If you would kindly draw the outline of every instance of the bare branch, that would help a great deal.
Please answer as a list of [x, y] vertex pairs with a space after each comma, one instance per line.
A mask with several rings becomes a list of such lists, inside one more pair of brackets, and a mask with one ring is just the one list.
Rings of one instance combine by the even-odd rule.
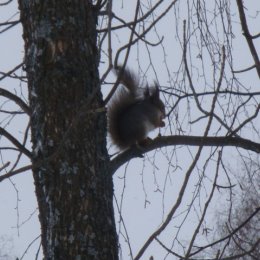
[[126, 162], [134, 158], [139, 158], [143, 154], [152, 151], [152, 150], [168, 146], [182, 145], [193, 146], [208, 146], [227, 147], [231, 146], [233, 147], [242, 148], [256, 153], [260, 153], [260, 143], [255, 143], [250, 140], [238, 137], [231, 137], [227, 136], [221, 137], [215, 137], [211, 136], [205, 137], [201, 136], [171, 135], [173, 136], [162, 136], [158, 137], [153, 140], [148, 144], [140, 149], [141, 148], [134, 147], [123, 152], [113, 159], [111, 161], [110, 169], [112, 174], [121, 166]]
[[32, 169], [34, 167], [31, 165], [27, 165], [29, 166], [25, 166], [13, 171], [11, 171], [1, 176], [0, 177], [0, 182], [1, 182], [6, 179], [14, 176], [18, 174]]
[[250, 36], [253, 38], [251, 39], [258, 39], [256, 38], [260, 37], [260, 33], [259, 33], [255, 35]]
[[216, 186], [216, 184], [219, 172], [219, 167], [222, 154], [222, 153], [220, 150], [217, 163], [216, 172], [214, 180], [212, 187], [211, 192], [207, 201], [205, 204], [203, 212], [198, 224], [191, 239], [191, 241], [188, 249], [184, 259], [185, 260], [189, 259], [189, 256], [194, 243], [200, 228], [203, 222], [206, 215], [207, 210], [211, 201], [213, 197]]
[[180, 259], [184, 258], [180, 255], [174, 252], [168, 248], [157, 238], [154, 239], [169, 253], [179, 258]]
[[10, 164], [10, 162], [5, 163], [1, 168], [0, 166], [0, 172], [4, 169], [8, 167]]
[[41, 238], [41, 235], [38, 235], [35, 239], [34, 238], [25, 250], [23, 254], [20, 259], [21, 260], [22, 260], [27, 253], [31, 246], [40, 238]]
[[[211, 247], [231, 237], [250, 221], [260, 210], [260, 207], [256, 208], [254, 212], [243, 222], [229, 234], [226, 236], [212, 243], [202, 247], [196, 251], [191, 254], [190, 256], [196, 255], [197, 254], [203, 250], [209, 247]], [[258, 242], [259, 244], [259, 241]]]
[[[20, 106], [23, 111], [29, 115], [31, 114], [30, 108], [28, 106], [24, 101], [14, 94], [10, 92], [9, 91], [2, 88], [0, 88], [0, 95], [5, 97], [13, 101], [19, 106]], [[14, 68], [8, 72], [3, 74], [3, 75], [4, 76], [0, 77], [0, 81], [7, 77], [8, 77], [14, 72], [18, 69], [22, 67], [23, 65], [23, 63], [21, 63]]]
[[0, 77], [0, 81], [7, 77], [8, 77], [17, 70], [22, 67], [24, 63], [21, 63], [19, 64], [11, 70], [10, 71], [6, 73], [2, 73], [2, 72], [0, 73], [4, 76]]
[[[185, 177], [179, 192], [179, 195], [175, 203], [168, 214], [165, 220], [159, 228], [154, 232], [151, 235], [144, 244], [143, 246], [138, 253], [134, 260], [139, 260], [145, 251], [156, 237], [158, 237], [164, 230], [168, 225], [172, 219], [176, 211], [179, 207], [183, 199], [184, 194], [190, 177], [200, 157], [201, 153], [203, 149], [203, 145], [201, 142], [193, 161], [190, 166], [185, 175]], [[217, 91], [212, 103], [209, 119], [204, 132], [203, 138], [206, 138], [209, 132], [210, 128], [212, 124], [213, 114], [214, 109], [217, 98]], [[184, 46], [186, 42], [185, 39], [185, 21], [184, 23]], [[220, 79], [219, 81], [218, 88], [220, 87], [222, 78], [222, 75], [220, 75]], [[225, 62], [225, 53], [223, 48], [223, 59]]]
[[[156, 10], [159, 6], [161, 4], [165, 1], [164, 0], [160, 0], [145, 14], [141, 17], [136, 20], [132, 21], [128, 23], [125, 22], [124, 19], [119, 18], [119, 17], [114, 14], [112, 14], [113, 16], [114, 17], [123, 23], [122, 25], [111, 27], [111, 30], [116, 30], [121, 29], [127, 27], [132, 28], [130, 27], [134, 25], [134, 26], [142, 21], [143, 21]], [[109, 29], [106, 28], [105, 29], [101, 29], [97, 31], [99, 32], [105, 32]], [[105, 13], [109, 15], [109, 12], [107, 12]]]
[[28, 106], [24, 101], [14, 94], [2, 88], [0, 88], [0, 95], [5, 97], [13, 101], [18, 105], [19, 105], [22, 110], [29, 115], [31, 114], [30, 108]]
[[15, 26], [20, 23], [20, 20], [16, 20], [18, 21], [7, 22], [5, 23], [1, 23], [0, 26], [3, 26], [8, 25], [8, 26], [0, 31], [0, 34], [5, 32], [6, 31], [7, 31], [11, 28]]
[[3, 3], [0, 3], [0, 6], [4, 6], [7, 5], [13, 1], [14, 0], [9, 0]]
[[255, 64], [245, 69], [241, 70], [232, 70], [233, 73], [241, 73], [249, 71], [255, 68], [257, 66]]
[[28, 156], [30, 158], [32, 158], [32, 155], [30, 151], [26, 149], [24, 145], [23, 145], [12, 135], [7, 131], [1, 127], [0, 128], [0, 135], [2, 135], [6, 137], [10, 142], [16, 146], [19, 150], [20, 151], [24, 154]]
[[[140, 36], [134, 40], [130, 41], [129, 42], [129, 43], [121, 47], [117, 52], [115, 59], [115, 63], [116, 65], [120, 54], [123, 50], [128, 49], [133, 45], [140, 39], [144, 37], [159, 21], [160, 20], [165, 17], [165, 16], [171, 9], [175, 4], [178, 1], [176, 0], [175, 0], [170, 3], [168, 7], [166, 7], [164, 11], [148, 26], [148, 28], [143, 31], [142, 34], [138, 35]], [[133, 36], [134, 32], [135, 25], [132, 30], [132, 34]], [[137, 20], [136, 18], [135, 22]]]
[[[243, 253], [231, 256], [225, 257], [223, 257], [219, 258], [218, 256], [213, 258], [204, 258], [206, 257], [201, 258], [195, 257], [197, 258], [190, 258], [189, 256], [188, 260], [219, 260], [217, 259], [226, 260], [236, 260], [245, 256], [246, 255], [248, 255], [255, 250], [260, 242], [260, 238], [251, 248], [250, 250], [246, 251]], [[168, 248], [157, 238], [155, 240], [169, 253], [177, 257], [181, 260], [185, 259], [184, 258], [184, 257], [174, 252]]]
[[[136, 22], [138, 15], [138, 13], [140, 5], [140, 1], [137, 1], [136, 7], [134, 20], [135, 22], [129, 39], [129, 43], [121, 48], [117, 53], [115, 59], [115, 67], [117, 68], [119, 64], [118, 63], [118, 59], [120, 51], [122, 48], [127, 49], [126, 54], [124, 60], [124, 62], [122, 66], [122, 70], [124, 70], [125, 67], [130, 53], [130, 51], [132, 44], [134, 35], [135, 27], [137, 23]], [[105, 105], [108, 102], [115, 92], [120, 82], [120, 79], [121, 73], [119, 73], [119, 77], [118, 77], [116, 82], [114, 86], [104, 101]]]
[[260, 105], [258, 105], [258, 107], [256, 109], [255, 113], [251, 116], [249, 117], [235, 129], [229, 134], [230, 136], [235, 134], [236, 133], [248, 123], [252, 121], [253, 119], [257, 117], [258, 114], [260, 109]]
[[0, 27], [3, 26], [16, 24], [20, 22], [20, 20], [14, 20], [16, 21], [11, 21], [0, 23]]
[[252, 39], [252, 37], [249, 31], [247, 23], [242, 0], [236, 0], [239, 12], [242, 29], [247, 42], [251, 53], [255, 63], [255, 67], [257, 71], [259, 79], [260, 77], [260, 63], [258, 55]]
[[145, 251], [153, 241], [156, 238], [163, 232], [170, 222], [176, 211], [179, 207], [182, 201], [191, 173], [196, 165], [199, 158], [202, 150], [202, 146], [200, 146], [193, 161], [185, 175], [185, 178], [179, 192], [179, 195], [175, 203], [168, 214], [165, 220], [159, 228], [150, 235], [150, 236], [139, 251], [134, 259], [135, 260], [139, 260], [144, 253]]

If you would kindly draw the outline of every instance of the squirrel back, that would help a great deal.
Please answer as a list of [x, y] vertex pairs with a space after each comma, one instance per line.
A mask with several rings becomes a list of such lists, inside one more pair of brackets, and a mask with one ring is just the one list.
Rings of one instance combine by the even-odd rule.
[[119, 75], [122, 86], [116, 91], [115, 95], [109, 103], [108, 106], [108, 129], [112, 141], [119, 149], [123, 150], [131, 146], [131, 145], [140, 143], [146, 139], [148, 132], [158, 127], [162, 127], [165, 125], [163, 121], [165, 117], [165, 107], [159, 96], [159, 88], [157, 84], [155, 84], [154, 88], [149, 88], [147, 85], [144, 91], [139, 85], [139, 81], [134, 73], [133, 73], [128, 69], [123, 70], [116, 70], [117, 75]]

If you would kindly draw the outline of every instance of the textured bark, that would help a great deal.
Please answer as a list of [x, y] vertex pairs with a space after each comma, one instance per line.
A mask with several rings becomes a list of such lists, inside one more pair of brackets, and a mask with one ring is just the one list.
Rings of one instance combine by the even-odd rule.
[[100, 109], [103, 105], [99, 84], [98, 65], [99, 61], [96, 46], [96, 31], [97, 13], [90, 1], [80, 0], [20, 0], [19, 4], [24, 32], [25, 50], [25, 61], [28, 80], [29, 98], [31, 114], [31, 125], [34, 169], [33, 173], [39, 207], [39, 215], [42, 231], [42, 243], [45, 259], [74, 259], [78, 260], [87, 259], [109, 260], [118, 259], [116, 234], [113, 207], [113, 189], [112, 178], [108, 171], [108, 157], [106, 147], [106, 116], [104, 110]]

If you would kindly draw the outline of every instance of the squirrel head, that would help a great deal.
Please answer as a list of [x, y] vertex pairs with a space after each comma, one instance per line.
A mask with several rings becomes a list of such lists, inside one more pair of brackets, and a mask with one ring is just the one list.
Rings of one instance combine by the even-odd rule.
[[161, 99], [160, 98], [159, 91], [159, 87], [157, 82], [155, 82], [153, 87], [146, 86], [146, 88], [144, 92], [144, 99], [147, 100], [152, 104], [158, 109], [158, 114], [157, 127], [164, 127], [165, 125], [164, 121], [162, 120], [166, 117], [165, 106]]

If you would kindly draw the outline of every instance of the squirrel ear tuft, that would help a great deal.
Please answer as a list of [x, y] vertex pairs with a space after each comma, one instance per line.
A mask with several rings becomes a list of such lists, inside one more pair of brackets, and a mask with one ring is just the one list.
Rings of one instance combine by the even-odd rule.
[[157, 82], [154, 82], [153, 92], [152, 95], [154, 98], [158, 98], [159, 100], [159, 86]]

